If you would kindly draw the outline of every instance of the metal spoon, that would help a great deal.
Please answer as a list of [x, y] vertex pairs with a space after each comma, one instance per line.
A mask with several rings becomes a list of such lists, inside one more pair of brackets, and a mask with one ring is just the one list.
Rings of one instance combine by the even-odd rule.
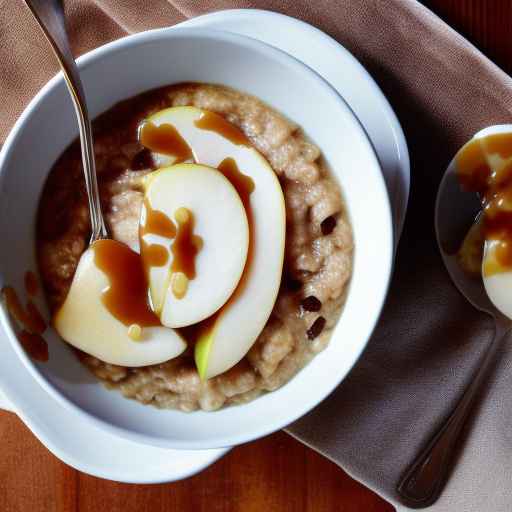
[[[415, 508], [427, 507], [437, 500], [446, 482], [453, 455], [459, 436], [478, 393], [494, 361], [498, 349], [504, 337], [512, 328], [512, 321], [499, 312], [487, 296], [482, 280], [469, 277], [460, 267], [456, 260], [455, 253], [481, 209], [480, 201], [476, 195], [463, 192], [457, 180], [455, 164], [453, 160], [441, 181], [438, 192], [435, 211], [435, 227], [439, 248], [446, 267], [454, 283], [459, 290], [475, 308], [492, 316], [495, 321], [495, 335], [469, 385], [458, 404], [444, 424], [434, 436], [407, 471], [397, 486], [397, 490], [408, 506]], [[485, 128], [485, 135], [499, 131], [503, 131], [503, 126]]]
[[83, 87], [76, 64], [71, 51], [65, 27], [65, 19], [61, 0], [24, 0], [51, 45], [60, 65], [76, 110], [78, 120], [83, 166], [91, 220], [91, 236], [90, 243], [102, 238], [108, 238], [108, 234], [102, 213], [95, 166], [93, 139], [91, 123], [88, 113]]

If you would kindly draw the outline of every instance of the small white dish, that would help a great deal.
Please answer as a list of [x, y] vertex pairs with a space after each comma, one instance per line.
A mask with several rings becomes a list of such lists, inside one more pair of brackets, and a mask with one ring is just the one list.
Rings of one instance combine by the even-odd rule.
[[28, 373], [21, 361], [13, 351], [8, 350], [9, 345], [3, 336], [0, 342], [2, 353], [0, 363], [0, 380], [3, 389], [15, 406], [10, 406], [39, 440], [57, 457], [75, 469], [101, 478], [128, 483], [159, 483], [175, 481], [189, 477], [206, 468], [226, 453], [228, 449], [186, 451], [182, 450], [165, 449], [136, 442], [112, 434], [58, 403], [53, 396], [41, 387]]

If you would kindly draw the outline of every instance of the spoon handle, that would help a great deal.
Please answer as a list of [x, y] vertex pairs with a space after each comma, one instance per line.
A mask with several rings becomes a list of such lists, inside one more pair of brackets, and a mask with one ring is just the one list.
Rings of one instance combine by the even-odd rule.
[[459, 436], [480, 389], [494, 361], [496, 353], [501, 344], [501, 341], [510, 330], [512, 325], [508, 319], [502, 318], [496, 318], [495, 335], [493, 340], [489, 346], [482, 362], [456, 408], [416, 459], [399, 482], [397, 489], [405, 504], [412, 508], [422, 508], [427, 507], [435, 502], [439, 496], [447, 479], [453, 455]]
[[50, 43], [59, 62], [77, 114], [82, 154], [82, 158], [91, 219], [91, 243], [100, 238], [107, 238], [108, 234], [102, 214], [95, 165], [92, 128], [87, 108], [83, 87], [75, 61], [70, 48], [66, 31], [62, 0], [25, 0], [25, 2]]

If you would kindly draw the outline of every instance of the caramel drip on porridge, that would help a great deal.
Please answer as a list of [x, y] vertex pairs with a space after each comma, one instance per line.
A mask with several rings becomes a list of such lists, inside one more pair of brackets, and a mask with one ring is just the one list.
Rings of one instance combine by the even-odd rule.
[[254, 251], [254, 239], [255, 235], [254, 230], [253, 212], [250, 202], [250, 194], [255, 190], [255, 185], [252, 178], [242, 173], [238, 167], [236, 162], [232, 157], [227, 157], [219, 164], [218, 169], [231, 183], [239, 195], [247, 215], [249, 230], [249, 243], [247, 257], [245, 267], [239, 283], [229, 302], [236, 299], [243, 290], [247, 281], [251, 271]]
[[147, 283], [141, 257], [127, 246], [115, 240], [98, 240], [93, 244], [94, 254], [94, 262], [99, 269], [106, 274], [109, 280], [109, 286], [102, 294], [102, 302], [112, 315], [128, 327], [134, 323], [143, 327], [161, 325], [158, 316], [152, 311], [148, 301]]
[[29, 332], [24, 329], [17, 334], [17, 338], [20, 344], [28, 355], [35, 360], [42, 362], [47, 362], [49, 358], [48, 344], [45, 340], [40, 334], [34, 333]]
[[193, 154], [191, 148], [179, 133], [175, 127], [167, 123], [162, 124], [158, 126], [151, 122], [144, 122], [139, 129], [139, 140], [142, 145], [155, 152], [175, 157], [174, 163], [179, 163], [188, 160], [193, 159]]
[[28, 301], [26, 308], [23, 307], [19, 298], [16, 292], [13, 288], [8, 286], [2, 290], [8, 313], [23, 327], [21, 331], [17, 333], [18, 340], [25, 351], [30, 357], [36, 360], [44, 362], [48, 360], [48, 346], [46, 340], [40, 335], [45, 331], [47, 326], [43, 317], [33, 302]]
[[155, 165], [151, 152], [148, 148], [144, 148], [136, 154], [132, 159], [129, 167], [133, 170], [154, 169]]
[[213, 112], [204, 112], [199, 119], [194, 122], [195, 126], [201, 129], [214, 132], [230, 141], [234, 144], [248, 146], [249, 142], [245, 134], [238, 128], [220, 115]]
[[481, 222], [483, 236], [486, 240], [499, 242], [493, 245], [492, 253], [488, 253], [484, 262], [483, 271], [486, 276], [507, 271], [512, 269], [512, 134], [508, 133], [490, 135], [486, 137], [472, 140], [463, 147], [456, 157], [458, 179], [464, 190], [478, 193], [482, 202], [483, 214]]
[[44, 318], [37, 307], [32, 301], [28, 301], [26, 306], [26, 310], [27, 314], [30, 319], [30, 326], [26, 325], [27, 328], [31, 330], [31, 332], [38, 334], [42, 334], [46, 329], [47, 326]]
[[9, 313], [14, 319], [25, 327], [29, 326], [31, 321], [30, 318], [23, 307], [15, 290], [11, 286], [7, 286], [2, 290], [5, 301], [7, 309]]
[[152, 209], [150, 202], [145, 198], [143, 205], [145, 209], [145, 224], [141, 226], [139, 234], [141, 238], [147, 234], [153, 234], [172, 239], [176, 234], [176, 227], [172, 220], [167, 215], [161, 211]]
[[178, 223], [178, 230], [174, 241], [171, 246], [171, 251], [174, 257], [171, 269], [173, 273], [182, 273], [190, 280], [196, 278], [196, 271], [195, 260], [197, 255], [202, 248], [203, 242], [201, 238], [193, 233], [194, 229], [195, 220], [192, 212], [185, 208], [179, 208], [175, 213], [175, 218]]
[[22, 305], [20, 300], [15, 290], [12, 287], [8, 286], [3, 289], [6, 306], [9, 313], [13, 318], [27, 330], [36, 334], [42, 334], [46, 328], [46, 323], [43, 317], [35, 305], [29, 301], [26, 310]]
[[34, 296], [38, 293], [39, 289], [39, 284], [36, 276], [33, 272], [29, 271], [25, 272], [24, 281], [26, 291], [29, 295]]

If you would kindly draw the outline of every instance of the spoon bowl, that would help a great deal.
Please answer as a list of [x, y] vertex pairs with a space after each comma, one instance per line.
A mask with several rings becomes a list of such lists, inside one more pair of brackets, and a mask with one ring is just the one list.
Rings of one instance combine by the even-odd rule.
[[[457, 253], [466, 235], [480, 213], [482, 206], [477, 193], [463, 192], [457, 177], [457, 162], [454, 156], [443, 177], [438, 190], [435, 209], [435, 226], [437, 241], [441, 255], [452, 281], [461, 293], [475, 308], [492, 316], [495, 321], [495, 335], [469, 385], [454, 410], [405, 473], [397, 486], [397, 490], [406, 504], [414, 508], [427, 507], [436, 501], [442, 491], [447, 478], [455, 446], [480, 389], [488, 374], [502, 340], [512, 326], [511, 321], [497, 309], [487, 295], [482, 277], [475, 278], [462, 269], [457, 259]], [[512, 125], [497, 125], [488, 127], [476, 133], [474, 138], [480, 138], [499, 133], [512, 133]]]
[[[499, 319], [504, 317], [490, 299], [485, 289], [483, 279], [468, 275], [458, 263], [456, 255], [466, 235], [480, 213], [482, 206], [477, 194], [463, 191], [457, 177], [456, 159], [454, 158], [448, 167], [441, 181], [438, 191], [435, 210], [435, 226], [437, 241], [442, 258], [453, 282], [459, 290], [475, 308]], [[473, 139], [483, 138], [495, 134], [512, 133], [512, 124], [490, 126], [481, 130], [474, 135]]]
[[457, 178], [455, 158], [450, 164], [445, 173], [439, 186], [435, 209], [435, 228], [438, 245], [443, 261], [453, 282], [458, 289], [475, 308], [495, 317], [497, 311], [487, 294], [482, 280], [469, 275], [461, 267], [458, 261], [457, 253], [465, 237], [481, 210], [481, 204], [477, 194], [464, 192], [461, 188]]

